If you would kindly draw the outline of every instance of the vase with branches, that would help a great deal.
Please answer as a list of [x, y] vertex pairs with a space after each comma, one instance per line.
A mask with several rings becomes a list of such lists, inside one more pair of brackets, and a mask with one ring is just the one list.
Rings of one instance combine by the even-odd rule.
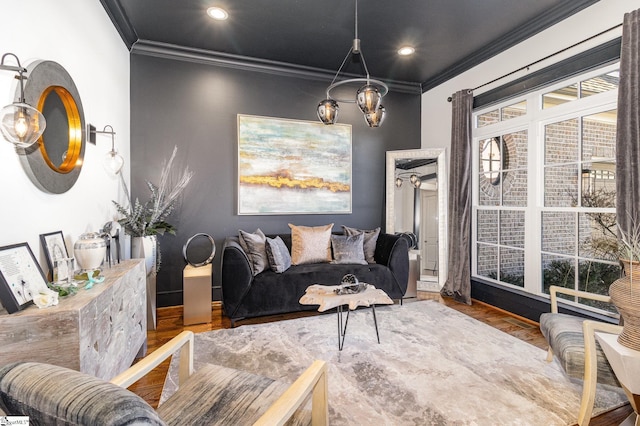
[[[174, 167], [177, 151], [176, 145], [170, 158], [162, 162], [160, 179], [157, 185], [149, 181], [145, 181], [151, 197], [145, 202], [141, 202], [137, 197], [133, 203], [121, 173], [120, 179], [127, 197], [127, 205], [113, 201], [117, 211], [122, 216], [118, 221], [123, 228], [125, 233], [133, 237], [145, 237], [169, 234], [175, 235], [177, 230], [175, 226], [167, 222], [167, 217], [171, 215], [175, 208], [180, 196], [189, 183], [194, 174], [187, 166], [181, 173], [176, 174]], [[158, 270], [161, 262], [160, 250], [156, 246], [156, 271]]]

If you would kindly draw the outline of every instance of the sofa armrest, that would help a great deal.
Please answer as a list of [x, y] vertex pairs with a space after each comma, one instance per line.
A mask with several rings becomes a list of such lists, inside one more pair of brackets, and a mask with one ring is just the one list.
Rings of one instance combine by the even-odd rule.
[[404, 296], [408, 286], [409, 268], [409, 259], [408, 254], [409, 250], [407, 241], [399, 235], [381, 233], [378, 237], [374, 258], [377, 263], [387, 266], [392, 273], [396, 281], [396, 285]]
[[253, 279], [253, 275], [248, 256], [242, 248], [237, 237], [228, 237], [224, 241], [221, 271], [221, 287], [223, 307], [226, 315], [233, 319], [236, 310], [249, 290]]

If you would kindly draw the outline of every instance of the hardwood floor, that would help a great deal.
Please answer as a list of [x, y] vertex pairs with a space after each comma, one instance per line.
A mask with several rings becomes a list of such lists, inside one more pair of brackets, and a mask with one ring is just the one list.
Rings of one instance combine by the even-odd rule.
[[[545, 341], [539, 330], [538, 324], [529, 320], [476, 301], [470, 306], [461, 304], [448, 299], [442, 299], [437, 295], [433, 296], [423, 293], [419, 295], [420, 299], [436, 298], [448, 306], [487, 324], [540, 348], [546, 350], [547, 346]], [[179, 333], [184, 330], [190, 330], [196, 333], [232, 327], [230, 320], [222, 314], [222, 309], [219, 302], [213, 302], [211, 323], [183, 327], [182, 306], [163, 308], [159, 308], [157, 314], [158, 322], [156, 331], [148, 331], [148, 354]], [[153, 406], [157, 406], [169, 365], [168, 360], [151, 373], [133, 385], [129, 389], [142, 397]], [[592, 419], [590, 426], [606, 426], [620, 424], [632, 411], [630, 405], [626, 405]], [[279, 315], [241, 321], [238, 325], [263, 323], [307, 316], [316, 315], [315, 311], [291, 314]]]

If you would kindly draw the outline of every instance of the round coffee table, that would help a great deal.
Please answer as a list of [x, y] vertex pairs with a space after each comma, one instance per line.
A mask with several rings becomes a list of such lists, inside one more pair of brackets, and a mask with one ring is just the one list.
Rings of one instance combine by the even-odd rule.
[[[380, 342], [375, 309], [375, 304], [394, 304], [393, 300], [381, 289], [376, 289], [373, 285], [367, 284], [367, 288], [363, 291], [359, 293], [345, 294], [336, 294], [335, 290], [341, 287], [315, 284], [308, 287], [305, 293], [298, 302], [307, 305], [319, 305], [318, 311], [323, 312], [337, 307], [338, 329], [338, 346], [340, 351], [343, 349], [350, 311], [362, 306], [371, 307], [373, 315], [376, 334], [378, 343]], [[344, 306], [348, 306], [346, 318], [343, 324], [343, 316]]]

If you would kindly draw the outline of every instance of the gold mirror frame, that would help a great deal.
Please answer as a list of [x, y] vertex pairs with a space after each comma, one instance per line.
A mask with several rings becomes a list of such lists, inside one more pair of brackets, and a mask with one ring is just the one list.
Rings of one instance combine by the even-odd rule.
[[[55, 129], [56, 133], [53, 138], [51, 132], [54, 126], [48, 127], [37, 143], [26, 149], [18, 148], [22, 165], [32, 182], [40, 189], [49, 193], [59, 194], [67, 191], [74, 185], [78, 178], [82, 167], [86, 142], [86, 132], [83, 108], [78, 91], [71, 77], [65, 69], [57, 63], [52, 61], [37, 61], [27, 66], [28, 74], [24, 89], [26, 103], [33, 105], [49, 119], [46, 115], [44, 109], [45, 103], [54, 94], [58, 96], [64, 108], [62, 116], [66, 118], [66, 126], [62, 129]], [[66, 154], [59, 165], [54, 164], [47, 150], [46, 137], [66, 142]]]

